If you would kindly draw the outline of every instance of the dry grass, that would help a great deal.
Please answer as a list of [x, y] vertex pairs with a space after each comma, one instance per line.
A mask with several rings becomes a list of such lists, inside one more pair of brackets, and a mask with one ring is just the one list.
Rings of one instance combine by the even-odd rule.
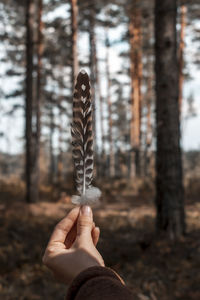
[[[199, 286], [200, 278], [199, 270], [200, 266], [200, 243], [199, 239], [200, 229], [200, 204], [192, 201], [187, 207], [187, 214], [188, 234], [185, 238], [174, 245], [167, 241], [156, 237], [154, 231], [155, 210], [153, 203], [153, 197], [124, 196], [119, 194], [117, 195], [109, 195], [100, 206], [94, 208], [94, 216], [96, 224], [101, 227], [101, 235], [98, 247], [104, 258], [107, 265], [116, 270], [123, 278], [135, 295], [135, 299], [146, 300], [164, 299], [169, 300], [200, 300], [200, 290]], [[0, 213], [4, 217], [0, 219], [1, 248], [0, 253], [0, 293], [5, 300], [10, 300], [63, 299], [66, 291], [66, 287], [57, 283], [46, 268], [42, 264], [41, 259], [44, 249], [54, 225], [73, 207], [68, 203], [69, 197], [63, 197], [62, 201], [49, 203], [43, 202], [29, 205], [23, 203], [22, 199], [16, 202], [15, 197], [6, 196], [4, 200], [1, 195]], [[4, 196], [7, 192], [11, 195], [23, 195], [23, 186], [19, 186], [17, 192], [4, 187]], [[5, 200], [9, 198], [9, 203]]]

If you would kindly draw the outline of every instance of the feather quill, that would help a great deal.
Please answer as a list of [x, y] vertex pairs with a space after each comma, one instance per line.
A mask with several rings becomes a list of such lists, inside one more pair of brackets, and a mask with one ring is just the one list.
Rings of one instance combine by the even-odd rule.
[[96, 203], [101, 195], [101, 191], [97, 187], [92, 186], [93, 174], [93, 142], [92, 119], [92, 105], [90, 87], [90, 83], [88, 74], [83, 70], [78, 73], [77, 80], [74, 91], [73, 104], [73, 121], [71, 126], [71, 130], [73, 151], [73, 155], [75, 174], [76, 187], [78, 195], [72, 197], [72, 203], [81, 205], [88, 204]]

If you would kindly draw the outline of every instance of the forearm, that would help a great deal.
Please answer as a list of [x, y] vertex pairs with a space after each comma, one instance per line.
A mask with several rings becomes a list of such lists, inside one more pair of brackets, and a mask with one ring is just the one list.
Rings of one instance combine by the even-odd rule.
[[112, 270], [108, 268], [102, 267], [91, 267], [84, 271], [79, 274], [70, 285], [67, 295], [66, 300], [81, 300], [85, 299], [90, 300], [120, 300], [133, 300], [133, 296], [128, 288], [124, 284], [123, 280]]

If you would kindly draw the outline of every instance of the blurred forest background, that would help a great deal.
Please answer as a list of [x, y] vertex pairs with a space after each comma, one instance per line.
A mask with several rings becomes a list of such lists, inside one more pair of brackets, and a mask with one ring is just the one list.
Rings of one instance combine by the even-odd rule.
[[200, 201], [200, 152], [199, 147], [200, 105], [198, 96], [200, 33], [200, 1], [152, 0], [84, 0], [0, 0], [0, 202], [0, 229], [1, 237], [0, 260], [0, 293], [6, 299], [62, 299], [66, 288], [55, 282], [41, 262], [41, 257], [53, 226], [72, 206], [69, 200], [75, 189], [74, 184], [70, 125], [72, 120], [72, 104], [74, 81], [80, 69], [85, 69], [90, 75], [94, 105], [95, 155], [95, 184], [103, 191], [100, 205], [94, 208], [95, 221], [101, 228], [99, 247], [107, 265], [119, 272], [138, 300], [175, 299], [200, 299], [199, 276], [200, 258]]

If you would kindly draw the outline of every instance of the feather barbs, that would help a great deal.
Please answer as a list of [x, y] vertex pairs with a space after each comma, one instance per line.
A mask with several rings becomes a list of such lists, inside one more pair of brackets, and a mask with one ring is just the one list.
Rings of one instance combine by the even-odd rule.
[[93, 142], [92, 119], [92, 106], [90, 88], [90, 83], [88, 75], [83, 69], [78, 75], [76, 84], [75, 86], [73, 102], [73, 120], [71, 128], [72, 141], [74, 166], [75, 170], [75, 175], [76, 187], [79, 194], [78, 196], [73, 196], [71, 201], [75, 204], [89, 204], [93, 203], [97, 201], [101, 194], [100, 190], [96, 188], [91, 185], [93, 177]]

